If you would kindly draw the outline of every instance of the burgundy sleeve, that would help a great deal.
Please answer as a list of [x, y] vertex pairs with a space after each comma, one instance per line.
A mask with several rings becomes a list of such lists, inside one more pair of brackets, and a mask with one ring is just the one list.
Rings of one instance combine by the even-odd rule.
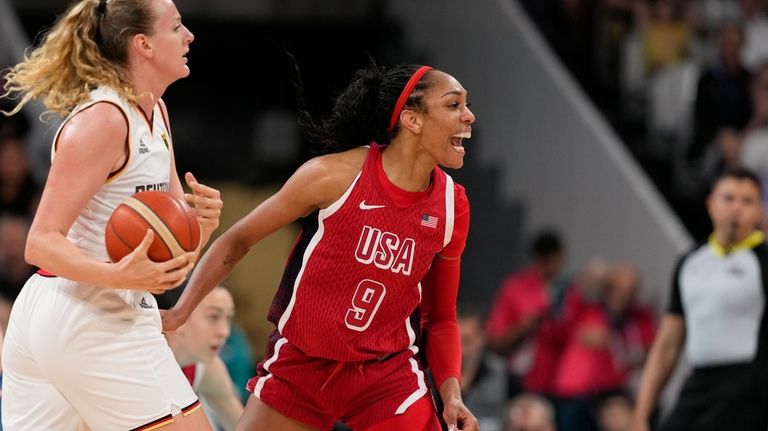
[[431, 370], [438, 389], [447, 378], [454, 377], [461, 380], [461, 343], [456, 316], [456, 305], [460, 276], [460, 258], [465, 246], [469, 224], [469, 205], [463, 187], [456, 185], [455, 194], [455, 214], [454, 231], [450, 242], [433, 261], [431, 268], [422, 282], [423, 293], [422, 302], [422, 323], [426, 336], [426, 353], [428, 366]]

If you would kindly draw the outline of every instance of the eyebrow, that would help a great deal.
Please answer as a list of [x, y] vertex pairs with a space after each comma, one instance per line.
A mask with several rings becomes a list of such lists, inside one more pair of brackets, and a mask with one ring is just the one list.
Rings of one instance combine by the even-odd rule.
[[451, 90], [442, 95], [441, 97], [449, 96], [450, 95], [462, 95], [462, 92], [458, 90]]
[[210, 311], [219, 312], [225, 313], [227, 311], [224, 307], [213, 305], [206, 307], [206, 311]]

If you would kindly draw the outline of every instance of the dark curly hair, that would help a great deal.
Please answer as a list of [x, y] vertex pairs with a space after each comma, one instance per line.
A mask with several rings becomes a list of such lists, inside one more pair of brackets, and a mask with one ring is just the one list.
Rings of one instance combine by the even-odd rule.
[[[398, 134], [400, 129], [398, 124], [390, 131], [388, 130], [390, 118], [396, 102], [411, 76], [422, 66], [418, 65], [400, 65], [388, 69], [375, 64], [357, 71], [349, 85], [336, 98], [333, 108], [330, 113], [318, 119], [306, 109], [302, 94], [303, 90], [300, 78], [297, 85], [299, 104], [299, 123], [304, 127], [307, 138], [316, 146], [315, 153], [325, 154], [338, 152], [369, 144], [372, 140], [383, 145], [389, 144], [392, 138]], [[411, 93], [405, 105], [409, 109], [422, 111], [426, 108], [423, 103], [425, 93], [433, 84], [429, 78], [430, 72], [426, 73]]]

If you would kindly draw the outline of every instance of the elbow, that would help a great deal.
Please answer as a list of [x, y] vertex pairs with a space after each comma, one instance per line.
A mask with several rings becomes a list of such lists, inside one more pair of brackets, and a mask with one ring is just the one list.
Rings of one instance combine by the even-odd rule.
[[37, 264], [38, 260], [38, 254], [36, 243], [33, 236], [29, 235], [26, 242], [24, 252], [24, 258], [26, 262], [30, 265], [35, 266], [40, 266]]
[[243, 258], [249, 251], [252, 245], [245, 237], [232, 231], [226, 231], [211, 244], [209, 253], [205, 254], [214, 254], [222, 256], [229, 256], [235, 260], [236, 262]]
[[234, 236], [234, 235], [230, 238], [226, 238], [225, 247], [232, 255], [237, 256], [238, 260], [245, 256], [249, 252], [252, 245], [244, 238], [240, 236]]

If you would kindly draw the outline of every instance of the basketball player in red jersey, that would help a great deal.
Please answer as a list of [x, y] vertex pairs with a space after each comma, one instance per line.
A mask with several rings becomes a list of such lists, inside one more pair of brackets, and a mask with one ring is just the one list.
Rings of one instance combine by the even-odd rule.
[[328, 430], [338, 418], [358, 431], [407, 430], [440, 430], [418, 353], [424, 335], [427, 360], [445, 407], [442, 415], [451, 430], [478, 430], [477, 421], [464, 405], [460, 393], [460, 342], [455, 309], [462, 253], [468, 229], [469, 205], [463, 188], [437, 166], [461, 168], [465, 151], [462, 140], [470, 137], [474, 114], [468, 109], [467, 92], [452, 75], [424, 66], [400, 66], [388, 70], [375, 66], [358, 72], [348, 88], [338, 97], [331, 115], [317, 122], [305, 111], [300, 112], [310, 135], [328, 153], [307, 161], [277, 192], [217, 239], [201, 260], [176, 308], [164, 317], [166, 331], [178, 326], [209, 291], [219, 284], [257, 241], [301, 217], [303, 230], [290, 257], [268, 318], [276, 325], [264, 360], [249, 385], [255, 396], [249, 400], [237, 430]]

